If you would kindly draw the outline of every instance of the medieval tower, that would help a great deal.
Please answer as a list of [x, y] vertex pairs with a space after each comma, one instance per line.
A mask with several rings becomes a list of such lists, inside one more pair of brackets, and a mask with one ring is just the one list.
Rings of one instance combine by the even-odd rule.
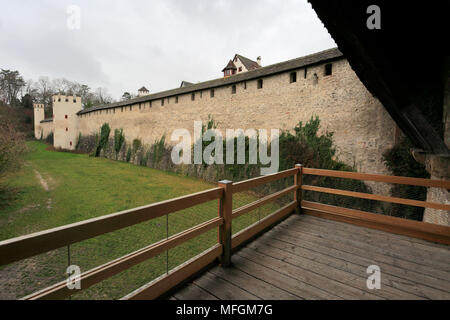
[[34, 124], [35, 122], [34, 128], [35, 138], [37, 139], [41, 139], [43, 135], [42, 129], [40, 123], [44, 120], [45, 116], [44, 111], [44, 104], [33, 104], [34, 110]]
[[54, 147], [71, 150], [75, 149], [77, 135], [78, 133], [77, 122], [77, 112], [82, 109], [81, 101], [81, 97], [77, 96], [71, 96], [55, 95], [52, 97], [53, 105], [53, 119], [54, 141]]

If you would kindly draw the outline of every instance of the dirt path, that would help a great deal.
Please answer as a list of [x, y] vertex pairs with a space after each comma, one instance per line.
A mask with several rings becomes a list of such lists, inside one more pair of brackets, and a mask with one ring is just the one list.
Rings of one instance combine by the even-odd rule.
[[47, 181], [44, 179], [43, 178], [41, 174], [35, 169], [34, 170], [34, 171], [40, 183], [44, 189], [45, 191], [49, 191], [49, 187]]

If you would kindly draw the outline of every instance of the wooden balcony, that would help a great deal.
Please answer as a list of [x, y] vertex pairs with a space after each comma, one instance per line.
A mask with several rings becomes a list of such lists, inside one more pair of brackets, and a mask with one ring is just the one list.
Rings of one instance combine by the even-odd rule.
[[[303, 191], [335, 195], [450, 211], [450, 205], [332, 188], [301, 183], [305, 175], [390, 183], [450, 189], [450, 181], [434, 180], [304, 168], [298, 165], [289, 170], [236, 183], [221, 180], [216, 188], [189, 195], [7, 240], [0, 242], [0, 266], [101, 235], [217, 199], [218, 216], [153, 244], [82, 273], [79, 278], [81, 289], [71, 288], [63, 281], [27, 296], [23, 299], [59, 299], [66, 298], [213, 229], [217, 229], [217, 244], [127, 295], [122, 299], [153, 299], [167, 297], [178, 299], [450, 299], [450, 227], [415, 221], [301, 199]], [[232, 220], [287, 195], [294, 195], [274, 212], [235, 234], [232, 233]], [[238, 193], [286, 178], [292, 178], [293, 184], [233, 210], [233, 199]], [[381, 289], [367, 289], [367, 267], [376, 265], [381, 271]]]

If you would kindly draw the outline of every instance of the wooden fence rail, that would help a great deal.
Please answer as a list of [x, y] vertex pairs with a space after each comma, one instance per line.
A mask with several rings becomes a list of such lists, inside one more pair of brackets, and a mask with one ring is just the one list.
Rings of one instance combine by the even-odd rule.
[[[443, 210], [450, 210], [450, 205], [433, 203], [315, 186], [303, 185], [303, 174], [342, 178], [450, 189], [450, 181], [424, 179], [305, 168], [299, 164], [293, 168], [273, 174], [235, 183], [228, 181], [219, 181], [218, 187], [189, 195], [107, 215], [96, 218], [11, 239], [0, 242], [0, 266], [7, 264], [84, 240], [172, 213], [213, 200], [218, 199], [218, 217], [212, 219], [160, 241], [85, 272], [81, 273], [81, 290], [69, 289], [64, 281], [29, 295], [22, 299], [61, 299], [76, 293], [163, 252], [187, 241], [214, 228], [218, 228], [218, 243], [212, 247], [142, 287], [127, 295], [122, 299], [150, 299], [157, 298], [217, 260], [225, 267], [230, 266], [232, 252], [245, 243], [271, 226], [279, 222], [293, 212], [300, 212], [386, 231], [443, 243], [450, 244], [450, 227], [409, 220], [302, 200], [302, 190], [318, 192], [418, 206]], [[233, 210], [233, 194], [241, 192], [291, 176], [295, 177], [293, 185]], [[259, 221], [232, 235], [232, 220], [291, 193], [294, 195], [293, 200]]]

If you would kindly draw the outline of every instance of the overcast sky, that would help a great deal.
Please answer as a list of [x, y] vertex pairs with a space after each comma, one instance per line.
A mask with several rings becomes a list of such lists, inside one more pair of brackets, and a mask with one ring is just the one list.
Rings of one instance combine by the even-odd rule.
[[[227, 0], [116, 0], [67, 1], [55, 0], [0, 0], [0, 68], [18, 70], [27, 79], [37, 80], [40, 75], [52, 78], [64, 78], [86, 84], [93, 88], [106, 87], [115, 99], [119, 99], [124, 91], [135, 93], [144, 84], [152, 93], [178, 87], [181, 81], [199, 82], [221, 77], [221, 70], [236, 52], [255, 61], [257, 56], [261, 56], [263, 66], [302, 56], [336, 46], [334, 42], [310, 5], [306, 0], [265, 0], [249, 1]], [[67, 20], [72, 21], [67, 11], [70, 5], [77, 5], [80, 9], [80, 29], [70, 29], [67, 25]]]

